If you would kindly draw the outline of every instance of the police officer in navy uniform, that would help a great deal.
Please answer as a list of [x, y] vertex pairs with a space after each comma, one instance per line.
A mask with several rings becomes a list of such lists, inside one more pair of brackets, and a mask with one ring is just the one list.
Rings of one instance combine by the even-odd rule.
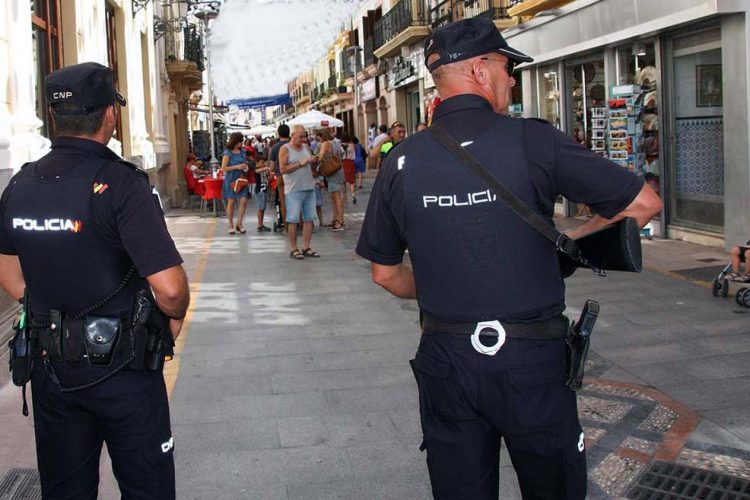
[[0, 201], [0, 286], [13, 297], [20, 300], [26, 288], [31, 313], [32, 335], [38, 344], [31, 377], [38, 467], [44, 499], [88, 499], [97, 498], [101, 444], [106, 443], [123, 499], [170, 499], [175, 497], [173, 446], [166, 389], [161, 369], [148, 369], [144, 363], [143, 330], [133, 326], [136, 296], [145, 289], [163, 314], [162, 334], [178, 337], [190, 297], [181, 258], [167, 230], [163, 214], [152, 193], [146, 174], [105, 147], [115, 132], [119, 109], [127, 103], [114, 86], [112, 70], [97, 63], [84, 63], [54, 71], [45, 79], [45, 91], [57, 133], [50, 152], [38, 161], [24, 165], [11, 180]]
[[[372, 263], [372, 279], [397, 297], [417, 298], [423, 317], [423, 334], [412, 366], [419, 390], [421, 422], [433, 494], [438, 499], [497, 499], [498, 495], [500, 442], [504, 438], [525, 499], [584, 499], [586, 494], [585, 440], [577, 417], [576, 394], [565, 385], [566, 361], [565, 340], [569, 322], [564, 316], [564, 287], [554, 246], [512, 212], [425, 130], [410, 137], [392, 149], [374, 185], [356, 251]], [[506, 117], [515, 64], [533, 60], [508, 45], [491, 20], [473, 17], [437, 28], [424, 40], [424, 59], [442, 98], [433, 119], [484, 164], [508, 188], [551, 223], [557, 194], [587, 205], [598, 215], [570, 236], [577, 237], [629, 215], [643, 227], [662, 207], [657, 195], [635, 175], [585, 149], [545, 122]], [[472, 343], [473, 334], [496, 320], [493, 337], [477, 334], [479, 345]], [[414, 271], [401, 261], [407, 248]], [[545, 150], [550, 161], [531, 161]]]

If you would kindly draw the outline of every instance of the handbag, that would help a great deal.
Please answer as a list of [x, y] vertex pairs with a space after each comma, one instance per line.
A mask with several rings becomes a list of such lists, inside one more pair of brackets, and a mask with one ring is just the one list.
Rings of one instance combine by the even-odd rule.
[[328, 158], [324, 159], [321, 163], [319, 169], [321, 174], [325, 177], [329, 177], [337, 173], [342, 167], [342, 161], [334, 154]]
[[239, 193], [248, 186], [248, 180], [245, 176], [241, 176], [230, 184], [231, 189], [236, 193]]
[[642, 268], [642, 256], [639, 230], [636, 221], [630, 218], [625, 218], [590, 235], [574, 240], [560, 232], [496, 179], [490, 171], [466, 149], [461, 146], [447, 131], [438, 125], [434, 124], [427, 130], [440, 144], [477, 177], [490, 187], [492, 192], [510, 208], [520, 218], [554, 244], [557, 251], [563, 277], [569, 277], [579, 267], [587, 267], [600, 276], [606, 276], [605, 270], [639, 272]]

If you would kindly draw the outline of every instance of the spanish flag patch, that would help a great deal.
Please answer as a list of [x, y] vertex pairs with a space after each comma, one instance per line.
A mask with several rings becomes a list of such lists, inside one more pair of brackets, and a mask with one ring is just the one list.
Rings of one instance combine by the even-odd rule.
[[102, 194], [108, 187], [108, 185], [103, 183], [96, 183], [96, 181], [93, 185], [93, 190], [94, 194]]

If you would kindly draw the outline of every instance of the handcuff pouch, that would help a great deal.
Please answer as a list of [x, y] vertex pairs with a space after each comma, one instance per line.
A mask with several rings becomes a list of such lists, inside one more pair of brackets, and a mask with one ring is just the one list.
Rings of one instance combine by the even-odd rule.
[[109, 366], [118, 341], [120, 330], [120, 321], [118, 317], [85, 316], [83, 326], [83, 342], [88, 358], [90, 364], [100, 366]]

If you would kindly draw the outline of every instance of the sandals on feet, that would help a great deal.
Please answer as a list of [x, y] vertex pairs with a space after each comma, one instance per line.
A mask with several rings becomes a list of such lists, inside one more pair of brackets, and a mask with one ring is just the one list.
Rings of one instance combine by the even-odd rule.
[[244, 227], [236, 226], [236, 231], [241, 234], [245, 234], [247, 232], [245, 228]]
[[344, 228], [343, 224], [342, 224], [337, 221], [329, 228], [333, 231], [343, 231], [344, 229]]
[[301, 252], [297, 249], [290, 251], [290, 258], [298, 260], [302, 260], [305, 258], [302, 252]]
[[228, 230], [228, 234], [231, 235], [235, 235], [236, 233], [235, 229], [231, 228]]
[[303, 257], [319, 258], [320, 256], [321, 255], [314, 251], [310, 248], [307, 248], [302, 250]]

